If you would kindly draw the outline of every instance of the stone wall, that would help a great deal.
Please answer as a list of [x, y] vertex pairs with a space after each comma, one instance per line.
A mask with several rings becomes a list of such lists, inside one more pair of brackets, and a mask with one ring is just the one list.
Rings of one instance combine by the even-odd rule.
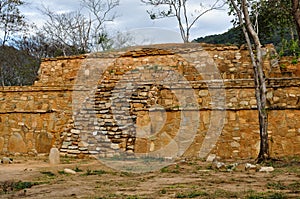
[[38, 153], [48, 153], [50, 149], [55, 143], [61, 132], [65, 130], [72, 117], [72, 98], [71, 96], [72, 90], [61, 87], [5, 87], [1, 89], [0, 96], [0, 152], [7, 154], [15, 154], [22, 153], [34, 155]]
[[[5, 87], [0, 90], [0, 153], [27, 154], [47, 153], [52, 146], [59, 147], [62, 155], [80, 156], [97, 155], [104, 157], [111, 157], [121, 152], [142, 154], [147, 153], [163, 156], [183, 156], [203, 157], [212, 152], [224, 158], [253, 158], [257, 156], [259, 147], [259, 130], [252, 70], [247, 49], [231, 46], [217, 46], [194, 44], [172, 44], [131, 48], [120, 51], [94, 54], [83, 56], [52, 59], [45, 59], [41, 65], [39, 80], [31, 87]], [[264, 67], [267, 78], [268, 94], [269, 132], [271, 155], [276, 157], [300, 155], [300, 89], [299, 67], [288, 60], [277, 61], [274, 49], [270, 46], [265, 49]]]

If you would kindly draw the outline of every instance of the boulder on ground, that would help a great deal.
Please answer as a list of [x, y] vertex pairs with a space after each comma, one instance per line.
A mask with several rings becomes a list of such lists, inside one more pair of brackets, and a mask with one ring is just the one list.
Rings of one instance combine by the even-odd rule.
[[259, 170], [259, 172], [270, 172], [274, 171], [274, 168], [272, 167], [261, 167]]
[[212, 162], [218, 157], [214, 154], [211, 154], [207, 157], [206, 162]]
[[1, 159], [1, 163], [4, 164], [12, 164], [13, 163], [13, 159], [12, 158], [4, 157]]
[[68, 174], [74, 174], [72, 175], [76, 174], [76, 171], [75, 171], [71, 169], [66, 168], [65, 167], [64, 172]]
[[212, 163], [212, 168], [215, 169], [219, 170], [220, 171], [226, 171], [227, 169], [225, 163], [221, 162], [220, 162], [215, 159]]

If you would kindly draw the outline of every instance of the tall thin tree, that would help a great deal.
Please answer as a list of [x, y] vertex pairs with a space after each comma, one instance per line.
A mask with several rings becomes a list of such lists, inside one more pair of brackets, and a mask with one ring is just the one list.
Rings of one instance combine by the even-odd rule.
[[92, 47], [93, 47], [92, 51], [107, 50], [112, 47], [113, 43], [113, 42], [109, 36], [105, 27], [106, 22], [112, 22], [116, 17], [116, 13], [113, 12], [113, 8], [114, 10], [119, 4], [120, 0], [81, 0], [82, 6], [86, 8], [89, 11], [90, 15], [89, 15], [92, 26], [91, 29], [91, 39]]
[[[258, 163], [264, 161], [270, 158], [268, 140], [268, 121], [266, 105], [266, 78], [263, 69], [263, 59], [262, 46], [258, 34], [257, 30], [254, 26], [250, 19], [249, 10], [250, 3], [245, 0], [230, 0], [229, 3], [231, 7], [234, 11], [238, 18], [239, 23], [242, 27], [245, 38], [247, 42], [247, 46], [249, 51], [252, 63], [254, 74], [255, 92], [257, 103], [259, 124], [260, 134], [260, 150], [257, 159]], [[252, 47], [252, 41], [254, 42], [255, 50]]]

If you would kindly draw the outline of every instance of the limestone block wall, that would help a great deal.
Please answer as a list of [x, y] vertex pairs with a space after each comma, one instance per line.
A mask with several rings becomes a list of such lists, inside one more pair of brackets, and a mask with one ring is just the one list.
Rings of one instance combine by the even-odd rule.
[[[31, 87], [5, 87], [0, 90], [0, 153], [27, 154], [47, 153], [53, 145], [59, 147], [62, 155], [76, 156], [97, 155], [104, 157], [112, 157], [125, 151], [129, 153], [156, 153], [162, 156], [187, 156], [200, 157], [209, 153], [214, 153], [225, 158], [253, 158], [257, 156], [259, 144], [259, 131], [251, 63], [246, 49], [233, 46], [216, 46], [201, 44], [168, 44], [130, 48], [119, 51], [93, 54], [84, 56], [50, 59], [45, 59], [41, 65], [39, 80]], [[299, 67], [291, 65], [285, 59], [281, 63], [275, 58], [276, 53], [270, 45], [265, 51], [264, 69], [267, 77], [268, 93], [269, 132], [271, 155], [275, 157], [300, 155], [300, 117]], [[219, 133], [216, 140], [210, 138], [213, 133]]]
[[0, 153], [11, 154], [28, 154], [35, 155], [38, 153], [48, 153], [51, 147], [56, 144], [61, 132], [67, 128], [71, 118], [72, 102], [71, 94], [72, 92], [70, 89], [61, 87], [5, 87], [1, 89], [0, 96]]

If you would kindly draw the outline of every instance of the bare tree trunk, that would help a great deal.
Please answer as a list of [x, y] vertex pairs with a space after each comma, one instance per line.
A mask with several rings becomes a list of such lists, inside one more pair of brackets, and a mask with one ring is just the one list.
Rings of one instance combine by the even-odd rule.
[[299, 0], [291, 0], [292, 4], [292, 11], [295, 22], [298, 35], [298, 41], [300, 44], [300, 15]]
[[[240, 23], [242, 26], [243, 30], [247, 43], [253, 67], [254, 75], [255, 89], [255, 93], [257, 102], [257, 106], [259, 114], [260, 141], [260, 150], [257, 159], [258, 162], [266, 161], [269, 157], [268, 132], [267, 130], [268, 128], [268, 121], [266, 107], [266, 87], [265, 76], [263, 70], [263, 60], [261, 44], [258, 35], [255, 31], [251, 23], [246, 0], [242, 0], [241, 4], [241, 8], [240, 10], [234, 0], [230, 0], [234, 8], [237, 13]], [[255, 45], [256, 54], [254, 54], [251, 43], [250, 36], [253, 40]]]
[[[244, 19], [246, 24], [246, 27], [253, 40], [255, 44], [256, 50], [256, 57], [253, 56], [253, 52], [251, 58], [253, 63], [253, 67], [256, 74], [255, 77], [256, 87], [255, 91], [257, 102], [258, 109], [259, 113], [260, 138], [261, 139], [260, 144], [260, 151], [257, 159], [258, 161], [259, 162], [267, 160], [269, 157], [268, 134], [267, 130], [268, 124], [266, 106], [266, 86], [265, 75], [263, 69], [263, 60], [261, 44], [259, 39], [258, 34], [254, 29], [251, 23], [247, 5], [246, 0], [242, 0], [242, 7], [244, 15]], [[248, 48], [252, 50], [251, 46]]]

